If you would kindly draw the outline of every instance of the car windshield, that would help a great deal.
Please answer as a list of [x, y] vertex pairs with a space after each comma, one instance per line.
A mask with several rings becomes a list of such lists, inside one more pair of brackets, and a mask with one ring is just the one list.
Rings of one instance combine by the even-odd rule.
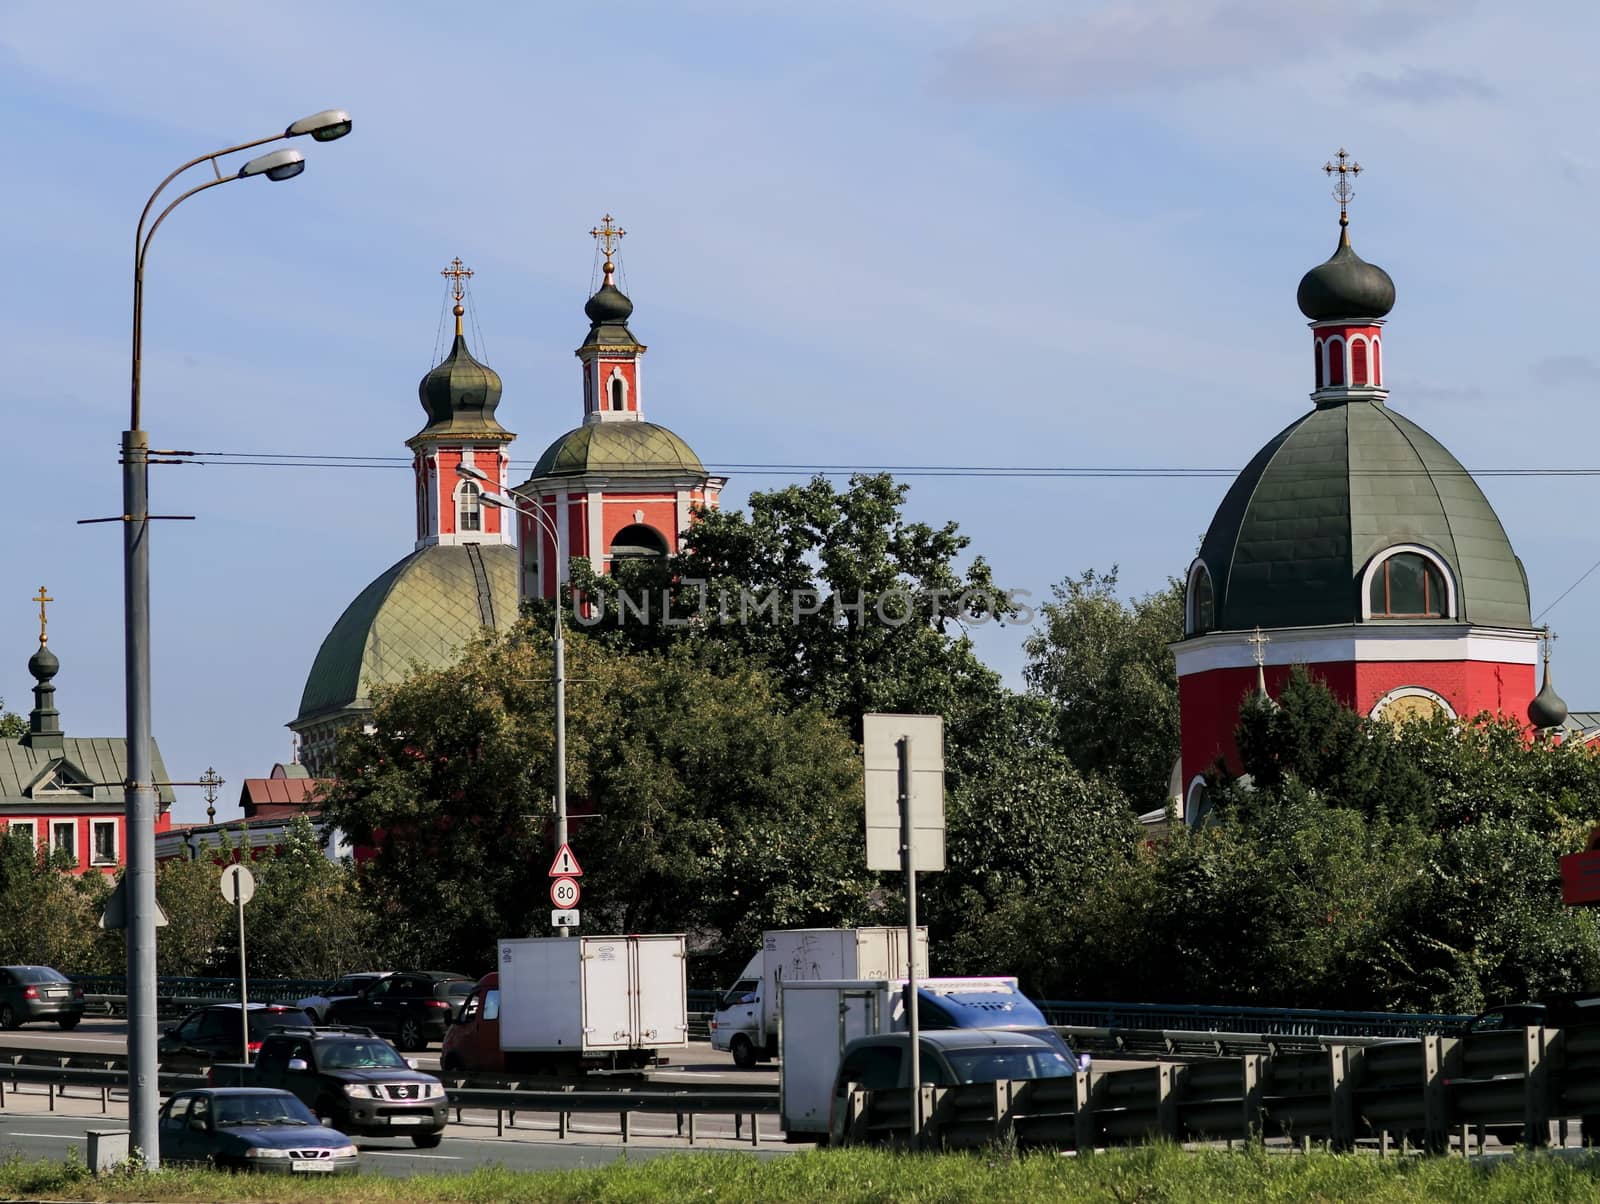
[[760, 984], [758, 979], [739, 979], [734, 985], [725, 992], [718, 1004], [719, 1009], [725, 1009], [736, 1005], [746, 996], [757, 991]]
[[69, 981], [65, 976], [52, 968], [40, 966], [18, 967], [11, 971], [18, 981], [23, 984], [44, 983], [64, 983]]
[[216, 1126], [271, 1125], [311, 1126], [316, 1123], [315, 1118], [298, 1098], [288, 1095], [222, 1095], [213, 1097], [213, 1112]]
[[1055, 1050], [1044, 1048], [1009, 1048], [993, 1046], [976, 1048], [946, 1050], [946, 1056], [960, 1083], [987, 1083], [1005, 1080], [1022, 1080], [1073, 1076], [1077, 1068], [1073, 1062]]
[[367, 1069], [409, 1069], [408, 1065], [387, 1042], [368, 1040], [364, 1041], [325, 1041], [316, 1043], [315, 1050], [318, 1067], [324, 1070]]
[[461, 980], [444, 983], [446, 992], [451, 997], [463, 998], [472, 993], [476, 986], [476, 981]]
[[330, 992], [332, 994], [358, 994], [376, 980], [376, 976], [354, 976], [344, 978], [335, 983]]

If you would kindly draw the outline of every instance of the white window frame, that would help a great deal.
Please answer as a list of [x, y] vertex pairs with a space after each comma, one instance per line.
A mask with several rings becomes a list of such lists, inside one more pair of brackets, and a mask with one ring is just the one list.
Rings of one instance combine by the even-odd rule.
[[[470, 533], [479, 534], [483, 532], [483, 511], [482, 492], [477, 483], [469, 480], [463, 480], [458, 485], [454, 496], [456, 534], [460, 535]], [[467, 512], [462, 503], [470, 495], [473, 499], [472, 515], [477, 525], [470, 527], [466, 525]]]
[[1185, 825], [1192, 828], [1198, 825], [1200, 819], [1199, 810], [1205, 800], [1206, 781], [1202, 775], [1197, 775], [1191, 779], [1184, 797], [1183, 820]]
[[1368, 718], [1379, 719], [1389, 704], [1402, 698], [1417, 697], [1429, 699], [1438, 705], [1450, 720], [1456, 720], [1458, 716], [1454, 708], [1445, 697], [1433, 690], [1418, 686], [1404, 686], [1392, 690], [1376, 701], [1368, 713]]
[[1202, 574], [1211, 582], [1213, 597], [1213, 620], [1211, 630], [1216, 630], [1216, 609], [1217, 603], [1215, 581], [1204, 561], [1197, 557], [1190, 566], [1185, 596], [1185, 630], [1188, 635], [1206, 634], [1198, 631], [1197, 594], [1198, 577]]
[[[628, 410], [629, 387], [626, 376], [620, 371], [620, 367], [614, 367], [606, 383], [605, 410], [616, 413]], [[619, 400], [617, 388], [620, 384], [620, 405], [614, 403]]]
[[6, 834], [10, 835], [19, 829], [24, 827], [28, 830], [31, 841], [36, 852], [38, 847], [38, 821], [31, 819], [9, 819]]
[[[1413, 544], [1399, 544], [1385, 548], [1370, 559], [1362, 575], [1360, 586], [1360, 595], [1363, 621], [1374, 621], [1371, 605], [1371, 584], [1380, 567], [1388, 559], [1401, 553], [1416, 553], [1429, 561], [1439, 570], [1445, 583], [1446, 595], [1445, 615], [1434, 622], [1457, 621], [1459, 615], [1456, 584], [1453, 573], [1448, 564], [1439, 554], [1424, 546]], [[1384, 622], [1391, 621], [1381, 615], [1376, 621]], [[1425, 619], [1412, 621], [1429, 621]]]
[[[91, 840], [90, 855], [90, 864], [98, 866], [114, 866], [119, 863], [120, 847], [117, 821], [113, 819], [92, 819], [90, 825]], [[111, 832], [111, 854], [109, 860], [100, 857], [97, 835], [102, 828], [109, 828]]]
[[67, 820], [51, 819], [50, 824], [50, 842], [49, 851], [51, 856], [60, 849], [57, 840], [57, 833], [65, 829], [71, 833], [71, 846], [70, 850], [75, 865], [80, 859], [77, 844], [78, 824], [76, 819]]

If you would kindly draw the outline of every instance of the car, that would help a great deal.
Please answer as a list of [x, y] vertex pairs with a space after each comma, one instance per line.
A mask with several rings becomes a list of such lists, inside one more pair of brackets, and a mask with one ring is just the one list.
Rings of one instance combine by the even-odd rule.
[[[1511, 1002], [1489, 1009], [1475, 1017], [1461, 1029], [1462, 1036], [1533, 1027], [1570, 1029], [1600, 1024], [1600, 997], [1563, 996], [1552, 997], [1542, 1002]], [[1525, 1135], [1522, 1125], [1489, 1126], [1486, 1131], [1502, 1145], [1516, 1145], [1521, 1143]], [[1600, 1115], [1591, 1114], [1581, 1117], [1581, 1133], [1586, 1141], [1594, 1142], [1600, 1134]], [[1547, 1144], [1547, 1138], [1537, 1144]]]
[[9, 1030], [28, 1022], [45, 1020], [54, 1021], [63, 1031], [75, 1028], [82, 1018], [85, 1007], [84, 990], [52, 967], [34, 965], [0, 966], [0, 1029]]
[[457, 973], [440, 971], [411, 971], [393, 973], [371, 984], [360, 995], [332, 1003], [327, 1013], [327, 1023], [367, 1027], [391, 1039], [400, 1050], [422, 1050], [431, 1042], [442, 1040], [446, 1029], [458, 1018], [477, 981]]
[[305, 1009], [317, 1024], [328, 1020], [331, 1007], [335, 1002], [356, 997], [374, 982], [389, 976], [391, 971], [377, 972], [354, 972], [343, 976], [330, 986], [326, 994], [306, 996], [295, 1001], [296, 1005]]
[[247, 1050], [253, 1057], [265, 1036], [275, 1028], [288, 1024], [304, 1025], [309, 1018], [305, 1009], [290, 1005], [252, 1003], [248, 1005], [248, 1037], [242, 1049], [241, 1006], [235, 1002], [203, 1006], [189, 1013], [177, 1024], [166, 1028], [158, 1039], [158, 1060], [165, 1070], [202, 1070], [217, 1061], [238, 1058]]
[[[947, 1086], [1000, 1081], [1071, 1077], [1080, 1069], [1077, 1059], [1040, 1035], [1010, 1029], [946, 1029], [919, 1034], [920, 1074], [922, 1083]], [[909, 1033], [896, 1033], [856, 1038], [845, 1047], [835, 1078], [829, 1110], [828, 1144], [842, 1144], [846, 1139], [847, 1103], [851, 1089], [882, 1090], [909, 1086]]]
[[177, 1092], [161, 1110], [158, 1119], [159, 1154], [163, 1164], [208, 1163], [221, 1168], [295, 1174], [351, 1174], [359, 1170], [358, 1150], [346, 1135], [320, 1125], [308, 1108], [289, 1091], [255, 1088], [207, 1088]]
[[335, 1026], [282, 1027], [267, 1036], [254, 1063], [216, 1063], [209, 1072], [213, 1085], [253, 1086], [289, 1090], [330, 1126], [347, 1133], [409, 1138], [420, 1148], [438, 1147], [448, 1118], [449, 1103], [445, 1087], [435, 1076], [419, 1072], [414, 1063], [401, 1057], [389, 1043], [367, 1029]]

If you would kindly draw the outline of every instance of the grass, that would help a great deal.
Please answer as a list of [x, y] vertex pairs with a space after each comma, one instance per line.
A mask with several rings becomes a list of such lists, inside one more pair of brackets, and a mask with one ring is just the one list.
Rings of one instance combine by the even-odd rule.
[[1482, 1164], [1455, 1159], [1266, 1153], [1262, 1150], [1186, 1152], [1175, 1147], [1153, 1146], [1077, 1158], [1038, 1153], [1017, 1156], [1003, 1152], [915, 1156], [868, 1150], [822, 1151], [769, 1160], [740, 1155], [674, 1155], [591, 1170], [534, 1172], [487, 1168], [466, 1174], [395, 1179], [368, 1174], [332, 1183], [187, 1170], [92, 1178], [79, 1161], [0, 1163], [0, 1199], [97, 1201], [312, 1202], [530, 1202], [742, 1204], [753, 1201], [913, 1201], [917, 1204], [1009, 1204], [1017, 1202], [1136, 1204], [1214, 1204], [1219, 1201], [1366, 1201], [1394, 1204], [1428, 1201], [1475, 1204], [1553, 1204], [1570, 1201], [1600, 1201], [1600, 1159], [1505, 1158]]

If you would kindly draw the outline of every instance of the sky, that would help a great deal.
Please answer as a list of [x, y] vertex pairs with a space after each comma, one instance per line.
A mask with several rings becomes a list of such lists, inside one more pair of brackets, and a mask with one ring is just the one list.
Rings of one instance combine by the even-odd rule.
[[[1364, 166], [1350, 212], [1355, 249], [1393, 275], [1399, 296], [1384, 337], [1392, 405], [1436, 435], [1469, 469], [1597, 468], [1593, 107], [1591, 56], [1600, 9], [1405, 0], [1221, 0], [739, 3], [218, 5], [180, 0], [89, 7], [65, 23], [58, 4], [0, 0], [0, 220], [9, 286], [0, 290], [6, 454], [0, 478], [0, 697], [27, 711], [39, 585], [48, 585], [61, 721], [69, 735], [123, 732], [119, 528], [76, 521], [121, 512], [117, 441], [126, 424], [132, 229], [149, 190], [177, 163], [333, 106], [352, 112], [351, 137], [303, 149], [308, 170], [289, 183], [243, 180], [193, 199], [163, 227], [151, 251], [145, 297], [144, 424], [156, 448], [398, 457], [422, 421], [415, 384], [437, 357], [445, 265], [457, 254], [472, 268], [473, 351], [502, 375], [515, 479], [581, 414], [577, 360], [596, 263], [588, 230], [608, 211], [628, 230], [620, 261], [647, 361], [645, 415], [684, 435], [713, 471], [730, 464], [1236, 468], [1310, 405], [1310, 337], [1293, 300], [1299, 276], [1334, 250], [1338, 211], [1320, 166], [1343, 146]], [[234, 817], [240, 783], [290, 756], [289, 722], [320, 640], [361, 587], [412, 548], [411, 480], [403, 467], [356, 469], [184, 465], [152, 469], [153, 510], [197, 519], [160, 525], [153, 542], [154, 730], [171, 777], [189, 781], [212, 765], [227, 779], [218, 815]], [[913, 518], [957, 522], [1003, 586], [1043, 599], [1062, 578], [1116, 565], [1130, 595], [1184, 574], [1227, 480], [908, 478]], [[1483, 478], [1482, 484], [1527, 568], [1537, 615], [1600, 559], [1600, 476]], [[1573, 709], [1600, 708], [1600, 571], [1554, 606], [1558, 684]], [[1020, 686], [1024, 627], [978, 631], [984, 657]], [[725, 506], [805, 476], [731, 471]], [[174, 817], [203, 818], [203, 802], [186, 790]]]

